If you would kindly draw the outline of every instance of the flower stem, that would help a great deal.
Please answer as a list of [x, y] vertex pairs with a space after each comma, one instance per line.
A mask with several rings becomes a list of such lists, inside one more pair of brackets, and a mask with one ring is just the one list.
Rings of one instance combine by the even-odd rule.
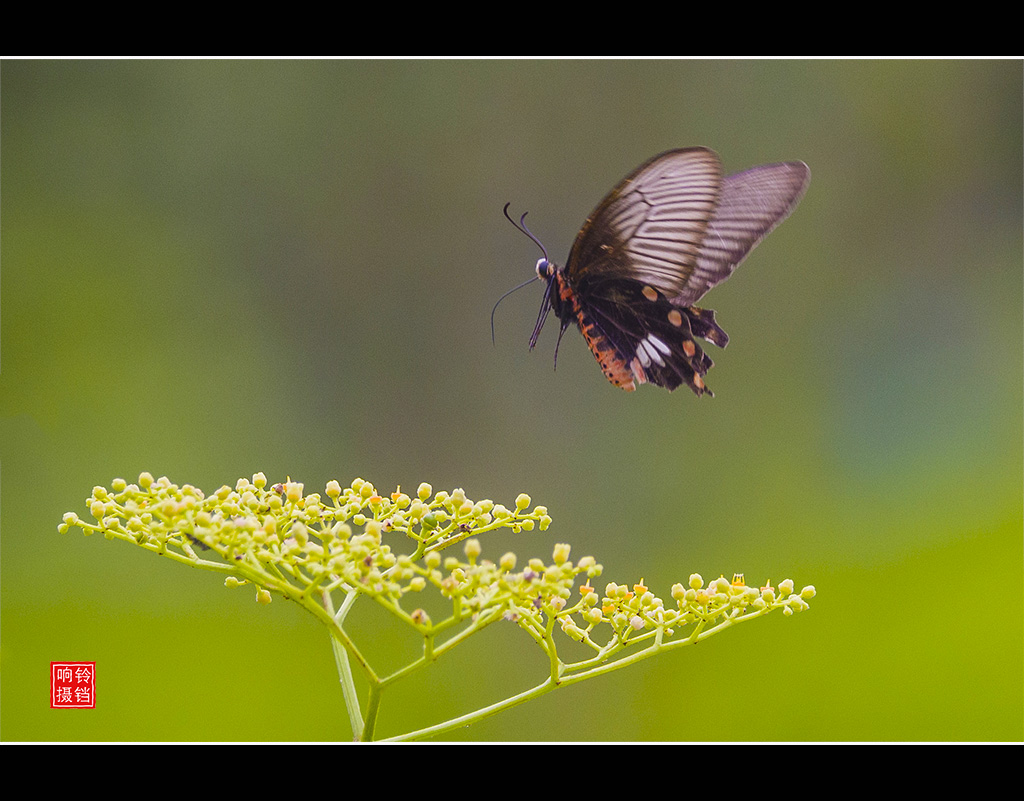
[[[364, 727], [358, 696], [354, 683], [354, 679], [348, 657], [348, 653], [344, 645], [335, 634], [336, 630], [333, 626], [330, 630], [332, 648], [337, 666], [345, 704], [347, 710], [354, 739], [358, 739]], [[333, 603], [329, 592], [323, 591], [323, 606], [335, 621], [339, 630], [348, 612], [351, 608], [357, 596], [355, 591], [349, 592], [344, 601], [340, 610], [336, 614], [333, 609]]]

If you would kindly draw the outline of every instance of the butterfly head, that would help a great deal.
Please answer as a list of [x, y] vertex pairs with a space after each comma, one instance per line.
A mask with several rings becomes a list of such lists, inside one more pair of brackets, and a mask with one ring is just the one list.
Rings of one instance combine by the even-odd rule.
[[[529, 342], [530, 350], [534, 348], [549, 311], [554, 309], [558, 318], [563, 318], [562, 333], [568, 325], [563, 316], [563, 309], [561, 272], [556, 264], [550, 261], [546, 249], [541, 241], [526, 227], [525, 222], [526, 212], [521, 216], [518, 223], [509, 216], [508, 209], [510, 204], [506, 204], [503, 210], [505, 217], [521, 232], [533, 241], [540, 249], [543, 255], [537, 262], [535, 266], [536, 277], [516, 288], [518, 288], [538, 279], [544, 280], [546, 284], [545, 292], [537, 322]], [[492, 338], [493, 336], [493, 310], [492, 312]]]

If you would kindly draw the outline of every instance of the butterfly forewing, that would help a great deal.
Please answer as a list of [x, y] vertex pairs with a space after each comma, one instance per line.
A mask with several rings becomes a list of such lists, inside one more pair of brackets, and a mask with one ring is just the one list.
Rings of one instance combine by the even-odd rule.
[[690, 306], [710, 289], [730, 276], [737, 266], [759, 242], [791, 213], [806, 190], [810, 177], [808, 166], [800, 161], [759, 166], [725, 178], [714, 214], [707, 226], [694, 269], [689, 277], [686, 288], [671, 299], [677, 306]]
[[589, 217], [573, 245], [566, 268], [567, 277], [577, 286], [609, 280], [627, 279], [651, 286], [672, 297], [684, 292], [695, 269], [707, 225], [715, 210], [722, 180], [720, 161], [714, 152], [704, 148], [692, 148], [665, 153], [647, 162], [624, 179], [601, 203]]

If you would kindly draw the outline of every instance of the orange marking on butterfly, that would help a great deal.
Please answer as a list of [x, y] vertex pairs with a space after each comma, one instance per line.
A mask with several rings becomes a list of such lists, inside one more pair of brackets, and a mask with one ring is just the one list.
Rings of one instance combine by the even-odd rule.
[[685, 340], [683, 343], [683, 350], [687, 357], [693, 357], [696, 350], [696, 346], [692, 340]]

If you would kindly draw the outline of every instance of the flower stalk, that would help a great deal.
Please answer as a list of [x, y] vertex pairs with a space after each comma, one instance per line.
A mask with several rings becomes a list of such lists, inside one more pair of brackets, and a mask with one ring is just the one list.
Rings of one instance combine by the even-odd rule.
[[[135, 484], [117, 478], [109, 488], [95, 487], [87, 501], [94, 523], [68, 511], [58, 528], [63, 534], [73, 528], [130, 543], [184, 564], [224, 575], [226, 587], [254, 586], [258, 603], [267, 604], [278, 594], [298, 604], [327, 626], [354, 740], [377, 740], [376, 722], [387, 687], [447, 656], [470, 637], [493, 624], [507, 621], [525, 632], [548, 656], [549, 674], [539, 685], [483, 708], [430, 727], [386, 738], [409, 741], [440, 735], [550, 692], [636, 663], [657, 654], [700, 642], [729, 628], [780, 609], [787, 615], [806, 609], [815, 592], [812, 586], [795, 593], [792, 580], [757, 588], [747, 587], [742, 575], [705, 582], [697, 573], [671, 588], [671, 601], [663, 601], [640, 581], [630, 587], [609, 582], [602, 595], [593, 585], [603, 567], [590, 555], [572, 562], [570, 545], [556, 544], [549, 559], [531, 558], [520, 568], [518, 556], [508, 552], [496, 561], [484, 558], [480, 537], [503, 527], [517, 532], [547, 529], [552, 522], [547, 510], [522, 493], [509, 508], [489, 500], [471, 501], [462, 489], [434, 492], [430, 484], [421, 484], [412, 496], [400, 490], [382, 496], [371, 483], [357, 479], [344, 489], [337, 481], [328, 482], [323, 493], [305, 493], [302, 483], [288, 481], [271, 485], [262, 473], [207, 495], [197, 488], [143, 473]], [[372, 602], [387, 610], [396, 626], [423, 640], [422, 655], [387, 676], [380, 676], [345, 629], [347, 615], [359, 603]], [[563, 637], [592, 650], [590, 658], [566, 663], [559, 652]], [[365, 707], [356, 686], [356, 672], [368, 685]], [[399, 552], [404, 542], [411, 553]]]

